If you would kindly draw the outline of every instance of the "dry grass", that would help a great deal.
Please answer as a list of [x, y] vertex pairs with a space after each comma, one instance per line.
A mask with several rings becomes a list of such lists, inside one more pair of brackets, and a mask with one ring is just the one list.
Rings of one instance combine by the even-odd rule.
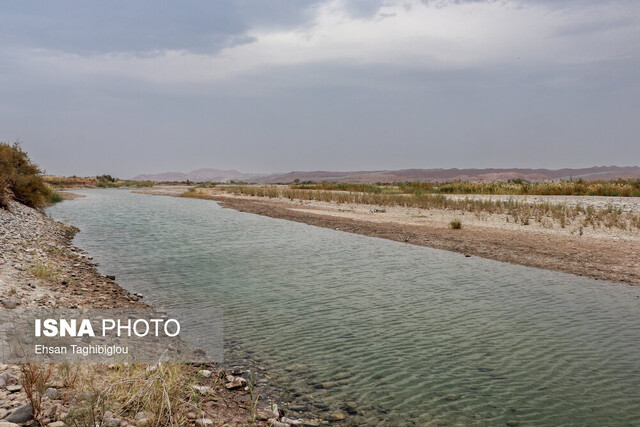
[[22, 366], [22, 374], [20, 380], [22, 386], [32, 407], [34, 418], [40, 425], [44, 425], [42, 418], [42, 402], [43, 396], [48, 386], [49, 381], [53, 372], [53, 367], [50, 365], [26, 364]]
[[60, 273], [57, 268], [50, 263], [38, 262], [29, 268], [29, 272], [38, 278], [46, 280], [55, 282], [59, 280]]
[[197, 412], [198, 397], [193, 391], [191, 386], [197, 381], [195, 374], [191, 372], [188, 365], [180, 364], [159, 364], [152, 368], [138, 364], [129, 365], [119, 364], [108, 367], [104, 365], [95, 365], [91, 367], [85, 367], [81, 374], [71, 369], [67, 369], [65, 382], [72, 388], [74, 394], [86, 397], [71, 410], [65, 422], [78, 427], [91, 426], [102, 423], [105, 413], [110, 410], [117, 418], [124, 417], [133, 419], [138, 412], [145, 412], [149, 425], [162, 426], [179, 426], [188, 424], [187, 412]]
[[28, 364], [22, 365], [21, 384], [33, 409], [35, 420], [42, 425], [43, 394], [50, 385], [50, 380], [54, 374], [62, 378], [67, 396], [76, 396], [71, 401], [71, 407], [65, 418], [65, 425], [80, 427], [91, 427], [103, 424], [107, 411], [111, 412], [115, 418], [134, 419], [137, 413], [144, 412], [149, 425], [160, 426], [180, 426], [188, 424], [187, 412], [203, 413], [198, 408], [198, 396], [191, 387], [197, 382], [197, 374], [189, 368], [188, 364], [158, 364], [151, 368], [144, 364], [90, 365], [76, 365], [62, 364], [56, 365]]
[[458, 219], [451, 221], [450, 224], [449, 223], [451, 229], [462, 229], [462, 222]]
[[[311, 200], [341, 204], [360, 204], [382, 206], [394, 206], [408, 208], [432, 209], [469, 212], [480, 217], [485, 214], [498, 215], [506, 215], [507, 221], [527, 225], [534, 221], [541, 223], [552, 223], [564, 228], [569, 225], [598, 228], [616, 228], [624, 230], [640, 229], [640, 215], [615, 209], [611, 206], [600, 209], [592, 207], [572, 206], [547, 202], [533, 203], [511, 199], [505, 200], [492, 200], [468, 198], [460, 199], [452, 199], [440, 194], [415, 193], [411, 194], [384, 192], [360, 192], [307, 189], [276, 186], [218, 186], [217, 190], [239, 195], [296, 200]], [[187, 197], [205, 198], [208, 196], [194, 188], [181, 195]]]
[[640, 179], [620, 179], [608, 181], [586, 181], [582, 179], [562, 181], [532, 182], [520, 179], [513, 179], [506, 181], [492, 181], [482, 182], [458, 181], [441, 183], [419, 182], [408, 182], [392, 184], [373, 184], [330, 182], [293, 184], [289, 187], [296, 189], [314, 189], [321, 190], [376, 193], [425, 194], [469, 194], [510, 195], [578, 195], [631, 197], [632, 196], [640, 197]]

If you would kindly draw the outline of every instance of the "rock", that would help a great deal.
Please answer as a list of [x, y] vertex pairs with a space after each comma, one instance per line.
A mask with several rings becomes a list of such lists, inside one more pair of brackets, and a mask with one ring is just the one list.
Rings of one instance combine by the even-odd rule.
[[288, 425], [273, 418], [272, 418], [268, 420], [269, 425], [273, 427], [288, 427]]
[[50, 423], [46, 426], [51, 427], [64, 427], [65, 425], [63, 421], [55, 421], [57, 422]]
[[0, 303], [6, 308], [9, 309], [13, 309], [22, 302], [21, 301], [21, 300], [17, 298], [10, 297], [8, 298], [4, 298], [0, 299]]
[[304, 405], [291, 405], [290, 407], [289, 405], [289, 410], [299, 412], [306, 412], [308, 409], [308, 407]]
[[308, 420], [304, 420], [303, 423], [304, 426], [313, 427], [317, 427], [321, 425], [321, 420], [317, 419], [310, 419]]
[[241, 367], [240, 367], [237, 366], [232, 368], [231, 373], [234, 375], [242, 375], [243, 371]]
[[11, 422], [1, 421], [0, 422], [0, 427], [20, 427], [20, 425]]
[[247, 384], [247, 382], [244, 378], [238, 377], [232, 381], [225, 384], [225, 387], [230, 390], [236, 389], [241, 387]]
[[187, 419], [191, 420], [195, 420], [197, 418], [197, 414], [194, 412], [191, 412], [187, 413]]
[[53, 418], [59, 413], [62, 408], [62, 404], [55, 404], [47, 408], [44, 412], [44, 416], [49, 418]]
[[346, 401], [345, 403], [345, 407], [352, 410], [357, 408], [358, 406], [356, 402], [352, 401]]
[[55, 388], [49, 388], [43, 393], [43, 397], [47, 398], [51, 400], [55, 400], [58, 399], [59, 395], [59, 391]]
[[22, 386], [17, 384], [13, 385], [10, 385], [6, 386], [6, 390], [12, 393], [14, 393], [18, 392], [22, 390]]
[[136, 413], [135, 418], [135, 420], [145, 419], [150, 417], [150, 415], [143, 411]]
[[212, 371], [208, 370], [200, 370], [199, 372], [198, 370], [198, 375], [206, 378], [210, 378], [212, 374]]
[[17, 379], [13, 372], [8, 370], [0, 374], [0, 388], [5, 388], [5, 387], [10, 385], [17, 384]]
[[195, 421], [195, 425], [200, 427], [213, 426], [213, 422], [211, 419], [207, 418], [200, 418]]
[[284, 417], [280, 419], [283, 423], [291, 425], [301, 425], [304, 423], [300, 420], [295, 420], [290, 418]]
[[105, 418], [103, 422], [102, 426], [107, 427], [119, 427], [121, 423], [121, 419], [113, 417], [111, 418], [106, 418], [106, 414], [105, 413]]
[[215, 394], [213, 388], [208, 386], [203, 386], [193, 385], [192, 388], [195, 391], [201, 394], [201, 395], [214, 394]]
[[256, 419], [260, 421], [266, 421], [272, 417], [273, 417], [273, 414], [269, 412], [259, 411], [258, 411], [256, 415]]
[[64, 386], [64, 381], [60, 379], [56, 379], [50, 383], [51, 387], [56, 388], [63, 388]]
[[149, 420], [147, 418], [143, 418], [141, 419], [137, 419], [135, 422], [136, 427], [148, 427], [150, 424]]
[[339, 421], [344, 420], [347, 418], [347, 415], [341, 412], [335, 412], [330, 415], [331, 419], [335, 421]]
[[15, 410], [8, 416], [3, 420], [5, 421], [15, 423], [24, 423], [33, 419], [33, 412], [32, 408], [30, 404], [27, 404], [20, 407]]

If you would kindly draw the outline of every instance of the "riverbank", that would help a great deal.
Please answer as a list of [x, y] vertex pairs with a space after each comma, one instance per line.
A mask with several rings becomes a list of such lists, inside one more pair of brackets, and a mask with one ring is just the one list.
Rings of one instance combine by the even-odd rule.
[[[159, 365], [150, 371], [143, 365], [84, 365], [80, 366], [14, 365], [0, 363], [0, 420], [17, 425], [32, 423], [35, 417], [44, 425], [60, 427], [64, 425], [85, 425], [88, 421], [114, 426], [175, 425], [265, 425], [283, 422], [283, 411], [273, 407], [265, 396], [259, 401], [253, 393], [253, 384], [248, 383], [249, 373], [238, 367], [232, 369], [219, 365]], [[132, 293], [119, 286], [113, 277], [99, 274], [91, 257], [71, 243], [77, 228], [53, 220], [41, 212], [12, 201], [8, 210], [0, 209], [0, 304], [4, 310], [44, 307], [59, 308], [132, 308], [148, 307], [142, 300], [142, 295]], [[33, 405], [27, 393], [28, 375], [46, 377], [45, 386], [35, 397], [41, 396], [41, 407]], [[111, 393], [103, 392], [122, 382], [128, 384], [127, 389]], [[306, 420], [306, 425], [318, 425], [320, 420]]]
[[[613, 227], [583, 227], [577, 224], [563, 225], [546, 218], [525, 223], [516, 223], [507, 216], [480, 212], [476, 214], [463, 211], [382, 206], [280, 198], [271, 198], [233, 194], [214, 188], [198, 188], [191, 196], [216, 201], [225, 207], [241, 211], [364, 235], [457, 252], [469, 255], [533, 267], [560, 271], [600, 279], [636, 285], [640, 285], [640, 232], [636, 229]], [[556, 203], [607, 206], [609, 198], [586, 196], [530, 196], [529, 203]], [[156, 186], [136, 191], [147, 194], [182, 196], [190, 187], [184, 186]], [[624, 203], [624, 209], [636, 213], [640, 208], [637, 198], [626, 198], [615, 203]], [[458, 218], [464, 227], [458, 230], [451, 229], [450, 222]], [[481, 198], [486, 196], [463, 196]]]

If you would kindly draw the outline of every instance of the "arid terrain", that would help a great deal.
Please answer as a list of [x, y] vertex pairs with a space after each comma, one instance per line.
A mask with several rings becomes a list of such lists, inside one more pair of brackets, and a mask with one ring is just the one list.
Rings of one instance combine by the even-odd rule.
[[[506, 262], [588, 276], [597, 279], [640, 285], [640, 229], [631, 227], [584, 226], [577, 220], [560, 223], [553, 218], [540, 217], [536, 220], [516, 222], [506, 214], [443, 209], [423, 209], [394, 206], [382, 206], [293, 199], [261, 197], [230, 193], [222, 188], [197, 188], [186, 196], [215, 200], [230, 209], [310, 224], [321, 227], [451, 251]], [[516, 198], [531, 204], [542, 203], [560, 204], [568, 207], [591, 206], [595, 211], [614, 209], [634, 215], [640, 213], [640, 198], [633, 197], [620, 198], [585, 196], [488, 196], [450, 195], [451, 199]], [[181, 196], [191, 187], [185, 186], [155, 186], [138, 192], [150, 194]], [[451, 229], [450, 222], [456, 219], [461, 221], [462, 229]]]

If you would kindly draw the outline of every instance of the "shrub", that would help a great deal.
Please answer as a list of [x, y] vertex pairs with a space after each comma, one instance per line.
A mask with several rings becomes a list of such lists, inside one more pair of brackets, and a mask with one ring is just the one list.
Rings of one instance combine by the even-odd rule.
[[52, 196], [52, 190], [45, 185], [41, 175], [42, 171], [29, 158], [26, 152], [24, 152], [18, 143], [10, 144], [4, 142], [0, 142], [0, 207], [7, 208], [9, 203], [9, 198], [12, 197], [17, 201], [31, 207], [36, 208], [42, 207]]
[[450, 224], [449, 223], [451, 229], [462, 229], [462, 222], [458, 219], [451, 221]]

